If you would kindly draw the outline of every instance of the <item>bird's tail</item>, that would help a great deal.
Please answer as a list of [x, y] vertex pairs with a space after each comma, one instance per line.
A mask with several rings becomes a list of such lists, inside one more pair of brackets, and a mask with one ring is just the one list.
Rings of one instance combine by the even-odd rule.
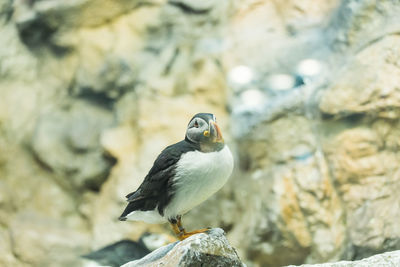
[[133, 202], [129, 202], [122, 214], [120, 215], [119, 220], [122, 221], [126, 221], [127, 219], [127, 217], [125, 217], [134, 211], [139, 210], [142, 208], [143, 201], [135, 201]]
[[120, 221], [125, 221], [128, 219], [126, 217], [121, 215], [118, 219]]

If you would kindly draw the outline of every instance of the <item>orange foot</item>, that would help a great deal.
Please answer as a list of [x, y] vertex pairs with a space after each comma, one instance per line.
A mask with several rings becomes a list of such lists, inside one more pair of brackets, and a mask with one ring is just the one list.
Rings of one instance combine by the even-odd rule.
[[190, 232], [186, 232], [186, 231], [180, 233], [178, 237], [181, 240], [183, 240], [195, 234], [201, 233], [205, 233], [209, 231], [211, 229], [209, 228], [205, 228], [203, 229], [195, 230]]

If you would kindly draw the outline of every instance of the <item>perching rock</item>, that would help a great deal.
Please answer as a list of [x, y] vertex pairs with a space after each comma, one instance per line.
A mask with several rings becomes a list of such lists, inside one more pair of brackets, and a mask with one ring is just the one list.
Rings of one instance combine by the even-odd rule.
[[[368, 258], [356, 261], [343, 261], [331, 263], [317, 264], [305, 264], [297, 267], [368, 267], [372, 266], [377, 267], [396, 267], [400, 266], [400, 251], [391, 251], [393, 252], [388, 252], [381, 254], [376, 255]], [[286, 267], [295, 267], [293, 264]]]
[[244, 266], [238, 256], [234, 248], [230, 246], [226, 238], [222, 229], [218, 228], [210, 229], [208, 233], [197, 234], [179, 242], [179, 241], [160, 248], [154, 251], [143, 258], [142, 259], [130, 262], [121, 267], [152, 266], [175, 266], [179, 267], [192, 266]]

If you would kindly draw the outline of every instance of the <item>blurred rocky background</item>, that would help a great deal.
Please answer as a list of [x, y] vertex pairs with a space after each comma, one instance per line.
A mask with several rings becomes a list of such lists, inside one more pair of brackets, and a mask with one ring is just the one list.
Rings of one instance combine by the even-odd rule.
[[382, 252], [400, 249], [400, 123], [400, 2], [396, 0], [229, 0], [152, 0], [0, 0], [0, 266], [82, 266], [79, 256], [124, 239], [138, 240], [145, 232], [158, 233], [169, 243], [169, 226], [117, 221], [124, 206], [124, 196], [140, 184], [159, 152], [166, 146], [183, 138], [188, 120], [197, 112], [211, 112], [216, 114], [226, 141], [235, 153], [236, 168], [230, 181], [219, 193], [183, 218], [188, 229], [207, 226], [224, 228], [230, 242], [247, 266], [269, 266], [359, 259]]

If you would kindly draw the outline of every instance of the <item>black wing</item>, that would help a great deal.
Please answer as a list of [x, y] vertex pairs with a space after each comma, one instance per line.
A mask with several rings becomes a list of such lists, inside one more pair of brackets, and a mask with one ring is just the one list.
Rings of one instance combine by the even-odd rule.
[[196, 145], [184, 140], [164, 149], [159, 156], [158, 156], [149, 172], [146, 176], [143, 182], [136, 191], [131, 193], [126, 196], [129, 203], [120, 217], [120, 220], [126, 220], [126, 215], [133, 211], [138, 210], [146, 211], [155, 209], [157, 207], [160, 214], [163, 215], [165, 206], [169, 203], [174, 193], [173, 186], [173, 178], [175, 175], [176, 164], [179, 160], [182, 154], [191, 151], [199, 149]]

